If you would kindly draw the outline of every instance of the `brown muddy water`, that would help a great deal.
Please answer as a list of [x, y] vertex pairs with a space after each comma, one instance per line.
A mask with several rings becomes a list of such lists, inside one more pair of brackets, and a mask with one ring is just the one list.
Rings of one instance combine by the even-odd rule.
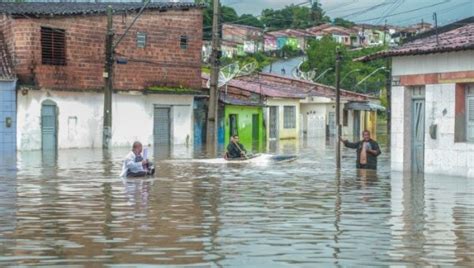
[[109, 154], [98, 150], [61, 150], [56, 154], [36, 152], [22, 152], [16, 157], [3, 157], [0, 172], [0, 266], [95, 267], [105, 266], [146, 267], [154, 266], [179, 267], [292, 267], [439, 266], [455, 266], [474, 267], [474, 179], [427, 175], [417, 176], [390, 172], [387, 151], [380, 156], [378, 174], [360, 174], [354, 168], [355, 152], [345, 149], [343, 155], [343, 170], [339, 176], [335, 171], [332, 142], [321, 141], [281, 144], [271, 148], [281, 153], [296, 153], [299, 159], [289, 163], [264, 162], [240, 164], [225, 164], [211, 160], [190, 160], [206, 156], [187, 147], [155, 148], [154, 156], [159, 174], [155, 178], [126, 180], [119, 178], [121, 162], [128, 149], [113, 149]]

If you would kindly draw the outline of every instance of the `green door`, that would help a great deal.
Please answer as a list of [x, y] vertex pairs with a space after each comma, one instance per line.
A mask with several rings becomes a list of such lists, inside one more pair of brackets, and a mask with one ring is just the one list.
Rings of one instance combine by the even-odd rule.
[[252, 117], [252, 149], [255, 151], [257, 151], [259, 147], [259, 115], [257, 114], [253, 114]]
[[230, 114], [229, 117], [230, 134], [231, 135], [229, 136], [238, 135], [238, 118], [237, 114]]
[[57, 119], [56, 106], [54, 103], [46, 101], [42, 104], [41, 113], [41, 122], [42, 144], [42, 151], [55, 151], [57, 148]]

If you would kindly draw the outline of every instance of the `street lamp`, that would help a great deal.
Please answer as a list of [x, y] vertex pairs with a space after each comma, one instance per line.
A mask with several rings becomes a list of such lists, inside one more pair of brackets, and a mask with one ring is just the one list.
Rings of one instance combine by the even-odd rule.
[[356, 72], [362, 71], [359, 69], [355, 69], [351, 71], [344, 76], [341, 80], [341, 85], [342, 83], [345, 79], [346, 78], [350, 75], [349, 74]]
[[321, 78], [329, 71], [333, 69], [332, 67], [325, 70], [325, 71], [320, 74], [322, 75], [319, 75], [316, 79], [315, 77], [314, 82], [316, 82]]
[[359, 85], [366, 81], [366, 80], [377, 72], [381, 70], [383, 70], [387, 68], [384, 66], [382, 67], [381, 67], [377, 69], [364, 78], [353, 87], [354, 89]]

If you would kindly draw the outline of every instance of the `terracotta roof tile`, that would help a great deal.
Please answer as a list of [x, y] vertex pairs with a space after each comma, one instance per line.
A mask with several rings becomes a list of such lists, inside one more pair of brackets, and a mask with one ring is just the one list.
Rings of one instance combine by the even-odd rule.
[[433, 31], [423, 38], [416, 39], [401, 46], [390, 50], [380, 52], [356, 59], [358, 61], [368, 61], [380, 58], [414, 55], [415, 55], [450, 52], [465, 50], [474, 50], [474, 22], [460, 27], [449, 30], [438, 34], [439, 44], [438, 46], [436, 35]]
[[[49, 2], [34, 2], [32, 3], [0, 3], [0, 13], [11, 14], [9, 15], [41, 16], [47, 16], [56, 15], [60, 16], [69, 15], [82, 15], [105, 14], [109, 5], [111, 5], [115, 11], [136, 11], [140, 10], [144, 3], [83, 3], [63, 2], [59, 3], [57, 2], [53, 3]], [[153, 2], [148, 4], [147, 10], [162, 10], [179, 9], [202, 8], [205, 6], [200, 4], [195, 4], [191, 2]]]

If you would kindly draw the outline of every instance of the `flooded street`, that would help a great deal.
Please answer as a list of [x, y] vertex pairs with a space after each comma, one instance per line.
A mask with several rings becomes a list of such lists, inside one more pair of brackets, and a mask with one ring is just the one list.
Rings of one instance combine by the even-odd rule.
[[379, 158], [378, 175], [358, 173], [355, 168], [355, 152], [345, 148], [343, 154], [343, 169], [340, 175], [336, 175], [332, 142], [302, 142], [274, 148], [277, 152], [298, 154], [297, 161], [277, 164], [268, 162], [223, 164], [211, 161], [190, 159], [205, 157], [189, 148], [179, 147], [171, 149], [159, 148], [153, 153], [159, 175], [152, 179], [123, 180], [119, 178], [122, 157], [128, 152], [127, 148], [112, 150], [108, 155], [99, 150], [62, 150], [56, 155], [38, 152], [18, 152], [18, 162], [4, 157], [0, 174], [2, 185], [0, 189], [0, 266], [17, 265], [40, 265], [62, 267], [66, 265], [91, 266], [188, 265], [192, 267], [255, 267], [380, 266], [397, 265], [424, 266], [431, 265], [472, 267], [474, 260], [474, 183], [473, 179], [428, 175], [419, 177], [390, 172], [388, 154], [385, 150]]

